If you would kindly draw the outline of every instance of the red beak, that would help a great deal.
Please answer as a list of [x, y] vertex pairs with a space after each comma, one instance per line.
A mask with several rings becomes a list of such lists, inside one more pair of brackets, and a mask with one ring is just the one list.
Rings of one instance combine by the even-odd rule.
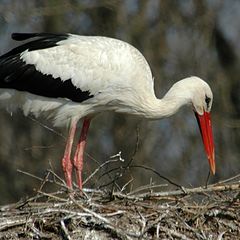
[[215, 172], [215, 157], [214, 146], [212, 129], [211, 118], [210, 113], [204, 111], [203, 115], [199, 115], [199, 114], [195, 112], [195, 115], [197, 119], [201, 134], [205, 150], [207, 156], [211, 171], [214, 176]]

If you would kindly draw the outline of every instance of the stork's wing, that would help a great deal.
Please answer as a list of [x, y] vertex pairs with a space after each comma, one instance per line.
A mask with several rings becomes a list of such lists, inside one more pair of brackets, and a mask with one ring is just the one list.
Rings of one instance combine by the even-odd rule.
[[[73, 101], [81, 102], [93, 96], [87, 91], [83, 91], [75, 86], [72, 82], [70, 78], [63, 81], [61, 78], [61, 76], [55, 77], [50, 73], [41, 71], [38, 70], [34, 61], [27, 63], [24, 61], [23, 56], [28, 54], [41, 52], [42, 48], [48, 51], [53, 48], [56, 47], [58, 42], [68, 39], [69, 35], [67, 34], [17, 34], [12, 34], [12, 38], [19, 41], [34, 37], [42, 37], [38, 39], [24, 44], [20, 46], [13, 49], [0, 57], [0, 88], [16, 89], [16, 90], [29, 92], [38, 95], [53, 98], [67, 98]], [[50, 64], [49, 68], [54, 68], [54, 63], [51, 64], [51, 59], [41, 59], [48, 64]]]
[[13, 34], [14, 40], [25, 40], [30, 38], [37, 37], [38, 39], [24, 44], [3, 55], [0, 59], [0, 88], [11, 88], [23, 91], [27, 91], [38, 95], [50, 97], [61, 97], [68, 98], [74, 101], [81, 102], [99, 93], [106, 91], [123, 93], [125, 90], [138, 88], [154, 92], [151, 71], [145, 59], [139, 51], [130, 45], [117, 39], [102, 37], [91, 37], [68, 34], [52, 34], [34, 33], [32, 34]]

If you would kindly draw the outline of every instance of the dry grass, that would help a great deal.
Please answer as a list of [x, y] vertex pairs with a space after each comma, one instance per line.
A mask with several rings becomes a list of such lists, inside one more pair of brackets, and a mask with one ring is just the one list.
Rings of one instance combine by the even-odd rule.
[[[205, 239], [239, 239], [240, 233], [240, 175], [219, 183], [205, 187], [201, 187], [188, 189], [180, 187], [173, 191], [155, 191], [162, 186], [147, 185], [130, 192], [126, 192], [125, 187], [121, 190], [109, 191], [90, 189], [84, 189], [84, 192], [75, 191], [69, 192], [63, 182], [50, 170], [45, 179], [40, 179], [42, 183], [35, 196], [21, 201], [15, 204], [1, 206], [0, 211], [0, 239], [7, 239], [118, 239]], [[43, 190], [46, 184], [57, 184], [59, 191], [48, 193]]]

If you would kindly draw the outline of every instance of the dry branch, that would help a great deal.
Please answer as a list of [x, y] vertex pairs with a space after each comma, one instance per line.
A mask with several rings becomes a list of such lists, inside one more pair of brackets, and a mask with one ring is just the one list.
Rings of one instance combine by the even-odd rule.
[[[172, 191], [165, 191], [153, 192], [156, 188], [152, 183], [148, 186], [144, 186], [131, 192], [125, 193], [122, 191], [110, 192], [105, 190], [85, 189], [83, 195], [78, 191], [67, 193], [67, 188], [64, 187], [55, 192], [44, 192], [44, 184], [54, 184], [54, 181], [47, 179], [42, 179], [41, 188], [36, 191], [36, 195], [20, 202], [0, 207], [0, 239], [66, 239], [70, 240], [77, 239], [156, 239], [216, 239], [220, 240], [225, 239], [239, 239], [240, 231], [240, 175], [232, 178], [207, 187], [187, 188], [183, 188]], [[59, 178], [56, 187], [61, 186]], [[52, 173], [47, 175], [49, 178]]]

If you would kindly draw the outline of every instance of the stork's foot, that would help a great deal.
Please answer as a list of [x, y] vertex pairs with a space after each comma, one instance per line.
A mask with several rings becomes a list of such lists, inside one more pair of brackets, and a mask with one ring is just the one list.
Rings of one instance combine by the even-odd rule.
[[73, 166], [70, 158], [66, 157], [63, 157], [62, 161], [62, 165], [64, 173], [67, 186], [71, 189], [72, 189], [72, 170]]
[[[73, 164], [75, 169], [76, 177], [77, 184], [80, 190], [82, 190], [82, 177], [83, 161], [83, 156], [80, 156], [79, 158], [79, 154], [78, 150], [80, 149], [77, 149], [74, 159]], [[80, 155], [82, 155], [81, 153]]]
[[83, 124], [81, 133], [74, 158], [73, 164], [75, 169], [76, 173], [77, 184], [80, 190], [82, 190], [82, 177], [83, 161], [84, 149], [85, 151], [87, 133], [90, 125], [91, 119], [89, 118], [85, 118]]

